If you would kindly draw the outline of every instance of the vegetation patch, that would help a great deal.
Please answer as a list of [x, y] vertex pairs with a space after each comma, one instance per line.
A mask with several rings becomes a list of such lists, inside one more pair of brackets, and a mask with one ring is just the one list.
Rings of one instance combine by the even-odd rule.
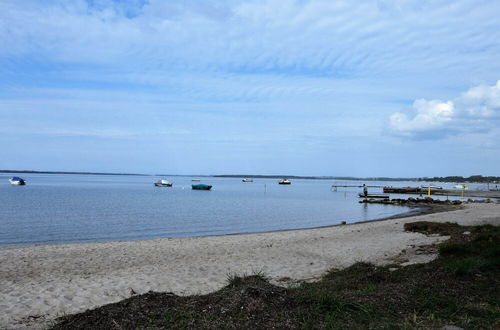
[[500, 327], [500, 228], [493, 226], [464, 227], [448, 223], [430, 223], [418, 222], [405, 225], [404, 229], [429, 234], [449, 235], [451, 239], [439, 246], [439, 258], [429, 263], [398, 268], [393, 266], [379, 267], [365, 263], [358, 263], [346, 269], [329, 271], [320, 281], [287, 288], [272, 285], [262, 273], [249, 276], [228, 275], [228, 285], [219, 291], [206, 295], [182, 297], [173, 294], [151, 292], [78, 314], [60, 318], [53, 329], [289, 329], [425, 329], [453, 325], [468, 329], [490, 329]]
[[438, 223], [423, 221], [419, 221], [417, 222], [413, 222], [404, 224], [404, 230], [409, 231], [418, 232], [426, 234], [454, 235], [457, 235], [460, 231], [464, 232], [464, 227], [458, 225], [458, 224], [449, 222], [443, 223]]

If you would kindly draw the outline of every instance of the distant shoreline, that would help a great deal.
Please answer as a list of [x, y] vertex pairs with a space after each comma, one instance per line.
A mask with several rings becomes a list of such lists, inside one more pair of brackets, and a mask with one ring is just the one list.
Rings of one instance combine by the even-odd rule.
[[496, 183], [500, 183], [500, 177], [492, 176], [485, 176], [477, 175], [469, 177], [450, 176], [446, 177], [425, 177], [403, 178], [381, 177], [366, 177], [332, 176], [308, 176], [286, 175], [261, 175], [241, 174], [237, 175], [229, 174], [225, 174], [221, 175], [213, 175], [213, 177], [230, 178], [264, 178], [279, 179], [283, 178], [294, 179], [304, 179], [327, 180], [361, 181], [392, 181], [396, 182], [401, 181], [430, 182], [457, 183], [482, 183], [486, 184], [488, 183], [492, 184]]
[[290, 179], [298, 179], [321, 180], [334, 180], [357, 181], [418, 181], [421, 179], [415, 178], [389, 178], [383, 177], [365, 178], [347, 177], [325, 176], [308, 176], [286, 175], [243, 175], [239, 175], [225, 174], [223, 175], [211, 175], [212, 177], [221, 178], [241, 178], [264, 179], [281, 179], [285, 178]]
[[331, 180], [354, 181], [375, 181], [398, 182], [404, 181], [423, 182], [465, 183], [500, 184], [500, 177], [488, 176], [490, 177], [484, 177], [479, 175], [466, 178], [454, 176], [452, 177], [436, 177], [430, 178], [426, 177], [416, 178], [402, 178], [380, 177], [371, 177], [365, 178], [333, 176], [309, 176], [287, 175], [263, 175], [241, 174], [204, 175], [198, 174], [154, 174], [132, 173], [116, 173], [94, 172], [64, 171], [49, 171], [27, 170], [0, 170], [0, 173], [6, 173], [13, 174], [17, 173], [36, 174], [68, 174], [91, 175], [137, 176], [168, 176], [201, 177], [226, 178], [241, 178], [264, 179], [280, 179], [284, 178], [293, 179], [318, 180]]
[[71, 174], [92, 175], [113, 175], [120, 176], [118, 175], [135, 176], [152, 176], [148, 174], [126, 173], [113, 173], [91, 172], [84, 172], [62, 171], [46, 171], [24, 170], [0, 170], [0, 173], [16, 173], [37, 174]]
[[280, 179], [284, 178], [293, 179], [326, 180], [338, 180], [369, 181], [418, 181], [418, 178], [365, 178], [345, 177], [323, 176], [308, 176], [286, 175], [233, 175], [229, 174], [219, 175], [183, 174], [153, 174], [131, 173], [84, 172], [74, 171], [50, 171], [28, 170], [0, 170], [0, 173], [7, 173], [12, 174], [16, 173], [39, 174], [70, 174], [93, 175], [113, 175], [120, 176], [118, 175], [129, 176], [174, 176], [197, 177], [229, 178], [243, 178], [266, 179]]

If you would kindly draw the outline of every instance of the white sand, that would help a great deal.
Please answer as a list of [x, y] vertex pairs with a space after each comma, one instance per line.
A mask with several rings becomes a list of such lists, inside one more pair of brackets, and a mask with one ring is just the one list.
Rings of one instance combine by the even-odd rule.
[[[392, 263], [399, 258], [405, 264], [431, 261], [435, 256], [417, 253], [418, 247], [442, 241], [445, 237], [429, 237], [416, 233], [403, 232], [403, 223], [423, 220], [443, 222], [449, 221], [467, 225], [489, 223], [500, 225], [500, 204], [469, 204], [465, 209], [406, 218], [324, 228], [241, 235], [176, 239], [57, 245], [0, 248], [0, 328], [42, 327], [58, 316], [82, 311], [130, 297], [132, 288], [136, 293], [144, 293], [150, 290], [172, 292], [183, 295], [211, 292], [224, 286], [228, 274], [250, 274], [261, 270], [279, 284], [284, 276], [296, 280], [309, 280], [318, 278], [331, 268], [343, 268], [361, 260], [381, 264]], [[403, 249], [407, 251], [403, 259], [400, 254]]]

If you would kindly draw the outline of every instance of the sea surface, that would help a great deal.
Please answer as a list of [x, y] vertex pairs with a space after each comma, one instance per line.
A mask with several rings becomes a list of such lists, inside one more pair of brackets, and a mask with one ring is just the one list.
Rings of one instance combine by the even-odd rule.
[[[256, 179], [251, 183], [243, 183], [240, 178], [224, 178], [200, 177], [201, 183], [213, 185], [212, 191], [199, 191], [190, 189], [193, 177], [174, 176], [165, 178], [173, 183], [173, 187], [155, 187], [152, 183], [161, 177], [154, 176], [40, 174], [19, 174], [28, 182], [26, 186], [11, 186], [8, 181], [10, 174], [0, 174], [0, 245], [25, 245], [186, 237], [259, 232], [337, 225], [343, 221], [350, 223], [388, 217], [411, 211], [406, 207], [388, 205], [358, 204], [360, 188], [341, 188], [336, 191], [331, 189], [332, 184], [362, 185], [362, 182], [353, 181], [343, 182], [332, 180], [292, 180], [292, 185], [279, 185], [277, 179]], [[371, 188], [370, 193], [382, 192], [375, 188]], [[368, 182], [372, 184], [384, 185], [384, 182]], [[397, 182], [399, 186], [409, 185]]]

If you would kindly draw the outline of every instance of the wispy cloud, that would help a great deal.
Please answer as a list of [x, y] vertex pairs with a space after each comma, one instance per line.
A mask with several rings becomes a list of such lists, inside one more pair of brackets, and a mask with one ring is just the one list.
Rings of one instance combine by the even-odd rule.
[[[132, 4], [128, 2], [101, 1], [99, 6], [84, 1], [43, 3], [38, 1], [24, 1], [21, 7], [18, 1], [2, 1], [1, 9], [3, 25], [0, 31], [0, 38], [7, 47], [0, 49], [3, 54], [36, 54], [63, 61], [72, 62], [121, 65], [135, 61], [135, 66], [144, 67], [144, 63], [153, 70], [164, 67], [186, 70], [212, 69], [225, 71], [290, 72], [330, 75], [361, 74], [368, 69], [378, 73], [393, 74], [409, 62], [425, 64], [431, 67], [442, 65], [445, 60], [449, 67], [466, 63], [471, 52], [492, 53], [499, 50], [497, 34], [490, 28], [499, 25], [488, 11], [498, 9], [493, 2], [456, 1], [453, 5], [441, 0], [432, 5], [418, 4], [422, 1], [405, 1], [403, 5], [390, 1], [291, 1], [262, 0], [251, 2], [167, 2], [155, 0]], [[470, 20], [455, 20], [457, 15], [466, 15]], [[135, 8], [133, 16], [127, 15], [131, 7]], [[491, 29], [489, 34], [482, 33], [486, 29]]]
[[[290, 148], [293, 161], [306, 167], [313, 162], [327, 173], [331, 170], [329, 163], [336, 153], [363, 152], [379, 163], [391, 158], [385, 151], [420, 140], [433, 140], [452, 135], [463, 143], [486, 146], [495, 137], [498, 108], [494, 81], [498, 80], [500, 44], [499, 2], [484, 0], [431, 1], [413, 0], [260, 0], [250, 1], [77, 0], [73, 1], [3, 0], [0, 4], [0, 116], [11, 127], [18, 127], [18, 142], [26, 148], [42, 142], [44, 138], [29, 138], [29, 131], [37, 132], [51, 140], [51, 147], [63, 154], [69, 150], [63, 138], [72, 139], [72, 153], [82, 144], [78, 140], [96, 139], [114, 153], [127, 149], [125, 157], [134, 152], [140, 154], [153, 147], [177, 151], [179, 160], [200, 154], [208, 159], [213, 154], [239, 154], [241, 158], [260, 158], [258, 149], [267, 150], [266, 167], [283, 165], [279, 150]], [[347, 176], [360, 155], [345, 156], [344, 168]], [[226, 172], [239, 165], [235, 162], [221, 162], [213, 165], [227, 166]], [[135, 141], [129, 149], [118, 147], [126, 139]], [[429, 151], [414, 143], [412, 151], [416, 154]], [[10, 130], [10, 142], [0, 141], [0, 147], [15, 140], [16, 130]], [[458, 148], [458, 142], [448, 141], [447, 150]], [[137, 157], [138, 166], [148, 167], [150, 163]], [[14, 153], [1, 159], [25, 159]], [[389, 117], [392, 136], [386, 135]], [[408, 109], [401, 109], [401, 103], [409, 105]]]

